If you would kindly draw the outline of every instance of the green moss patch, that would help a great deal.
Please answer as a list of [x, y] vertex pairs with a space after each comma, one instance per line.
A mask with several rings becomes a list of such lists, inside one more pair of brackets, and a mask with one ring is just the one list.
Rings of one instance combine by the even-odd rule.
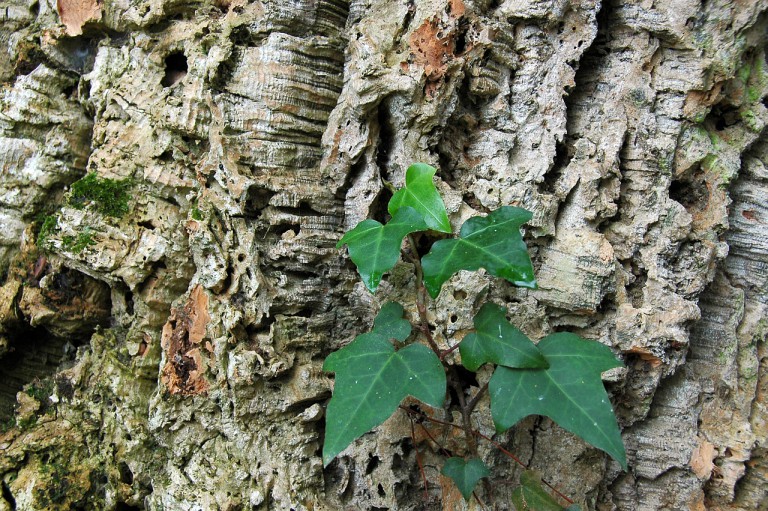
[[93, 171], [72, 185], [68, 204], [78, 209], [82, 209], [91, 204], [101, 213], [108, 216], [121, 217], [129, 211], [128, 202], [130, 198], [128, 191], [132, 184], [130, 180], [115, 180], [108, 178], [100, 178]]

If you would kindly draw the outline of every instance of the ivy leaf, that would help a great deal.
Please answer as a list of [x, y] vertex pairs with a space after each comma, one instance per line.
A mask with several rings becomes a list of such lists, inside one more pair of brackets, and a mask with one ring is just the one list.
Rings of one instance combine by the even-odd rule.
[[404, 311], [402, 306], [398, 303], [394, 302], [387, 302], [381, 309], [374, 321], [374, 325], [373, 332], [384, 335], [389, 339], [393, 338], [402, 342], [410, 335], [412, 328], [411, 324], [407, 320], [403, 318]]
[[494, 211], [485, 217], [472, 217], [463, 224], [460, 233], [460, 238], [440, 240], [433, 244], [432, 249], [422, 260], [425, 284], [431, 296], [436, 298], [443, 283], [460, 270], [476, 270], [483, 267], [492, 275], [503, 278], [518, 286], [532, 288], [536, 287], [532, 264], [520, 232], [521, 225], [532, 218], [532, 214], [524, 209], [508, 206], [504, 206]]
[[481, 460], [476, 458], [472, 458], [468, 460], [458, 457], [452, 457], [446, 460], [441, 473], [453, 481], [462, 494], [465, 500], [469, 501], [473, 491], [478, 481], [490, 474], [489, 470]]
[[474, 372], [482, 365], [487, 362], [514, 368], [548, 368], [548, 363], [533, 343], [519, 330], [507, 321], [505, 315], [506, 310], [492, 303], [485, 303], [473, 320], [477, 332], [466, 335], [459, 347], [462, 363], [467, 369]]
[[[542, 487], [541, 477], [536, 471], [526, 471], [521, 475], [520, 482], [520, 486], [513, 491], [512, 496], [512, 501], [517, 511], [563, 511], [564, 508]], [[573, 505], [568, 507], [566, 511], [580, 511], [579, 506]]]
[[406, 172], [406, 186], [395, 193], [390, 200], [388, 207], [389, 213], [394, 216], [403, 206], [411, 207], [421, 214], [429, 229], [447, 233], [451, 233], [451, 227], [443, 201], [433, 182], [433, 177], [436, 173], [436, 169], [426, 164], [420, 163], [410, 165]]
[[572, 333], [557, 333], [547, 336], [536, 346], [550, 364], [548, 369], [511, 369], [498, 365], [489, 383], [492, 416], [498, 432], [504, 431], [528, 415], [535, 414], [547, 416], [564, 428], [612, 456], [626, 470], [626, 455], [616, 420], [601, 379], [601, 372], [623, 365], [614, 356], [609, 348], [597, 342], [583, 339]]
[[371, 332], [357, 336], [352, 343], [328, 356], [322, 370], [336, 372], [334, 393], [328, 405], [326, 413], [326, 434], [323, 449], [323, 461], [325, 466], [339, 453], [360, 436], [386, 420], [397, 408], [403, 399], [410, 395], [434, 407], [442, 406], [446, 390], [446, 379], [444, 370], [438, 357], [426, 346], [414, 343], [396, 352], [389, 338], [404, 340], [410, 333], [410, 324], [406, 330], [397, 320], [402, 318], [403, 310], [399, 304], [391, 303], [384, 307], [377, 317]]
[[341, 248], [344, 244], [348, 244], [350, 257], [356, 265], [364, 283], [371, 292], [375, 292], [384, 273], [392, 269], [399, 259], [401, 246], [403, 238], [413, 232], [426, 230], [428, 227], [420, 213], [410, 207], [401, 207], [385, 226], [375, 220], [370, 219], [362, 221], [354, 228], [346, 233], [339, 241], [336, 247]]

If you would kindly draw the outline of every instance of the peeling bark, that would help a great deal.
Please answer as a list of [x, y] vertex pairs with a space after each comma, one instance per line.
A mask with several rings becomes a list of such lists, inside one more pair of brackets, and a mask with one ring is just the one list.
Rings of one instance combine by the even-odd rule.
[[[433, 438], [461, 453], [463, 440], [451, 428], [414, 424], [400, 412], [322, 468], [323, 411], [333, 382], [321, 369], [324, 358], [367, 328], [382, 302], [415, 303], [409, 263], [398, 264], [374, 296], [365, 291], [344, 255], [333, 247], [344, 231], [366, 217], [383, 220], [388, 194], [381, 179], [401, 185], [408, 165], [416, 160], [433, 164], [454, 228], [467, 218], [504, 205], [523, 206], [535, 214], [525, 232], [541, 287], [534, 291], [519, 289], [463, 271], [445, 285], [429, 315], [441, 348], [457, 343], [472, 327], [471, 317], [485, 299], [507, 306], [513, 321], [534, 339], [565, 329], [609, 345], [627, 367], [604, 374], [628, 448], [629, 472], [548, 420], [530, 416], [506, 434], [496, 435], [483, 399], [477, 426], [588, 510], [764, 509], [768, 498], [766, 345], [768, 306], [767, 1], [655, 2], [384, 0], [27, 2], [10, 0], [0, 8], [0, 372], [0, 417], [8, 421], [0, 437], [1, 509], [473, 509], [439, 473], [441, 462]], [[67, 188], [88, 172], [129, 183], [128, 214], [108, 217], [93, 204], [70, 204]], [[489, 444], [480, 443], [480, 454], [493, 473], [479, 497], [493, 509], [506, 509], [521, 469]], [[429, 482], [426, 498], [418, 463]], [[478, 387], [491, 376], [481, 370]], [[459, 412], [448, 404], [446, 419]]]

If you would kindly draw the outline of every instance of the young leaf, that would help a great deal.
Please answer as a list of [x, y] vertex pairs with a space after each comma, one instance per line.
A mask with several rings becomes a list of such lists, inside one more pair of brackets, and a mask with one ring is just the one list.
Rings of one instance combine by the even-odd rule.
[[[512, 501], [517, 511], [563, 511], [564, 508], [542, 487], [541, 476], [537, 473], [533, 471], [526, 471], [521, 475], [520, 482], [520, 486], [513, 491], [512, 496]], [[579, 506], [574, 505], [569, 507], [566, 511], [579, 511]]]
[[601, 379], [601, 372], [621, 365], [609, 348], [597, 342], [585, 340], [571, 333], [556, 333], [548, 336], [538, 343], [537, 347], [549, 363], [549, 369], [511, 369], [501, 366], [497, 367], [489, 383], [492, 416], [498, 431], [504, 431], [526, 416], [532, 414], [545, 415], [567, 430], [579, 436], [594, 446], [608, 453], [626, 469], [626, 455], [615, 417]]
[[467, 369], [474, 372], [483, 364], [487, 362], [514, 368], [548, 368], [548, 363], [533, 343], [519, 330], [506, 320], [504, 309], [492, 303], [485, 303], [473, 320], [476, 332], [467, 335], [461, 342], [459, 347], [462, 363]]
[[410, 233], [428, 229], [427, 225], [419, 212], [410, 207], [401, 207], [385, 226], [375, 220], [370, 219], [362, 221], [354, 228], [346, 233], [337, 244], [337, 248], [341, 248], [344, 244], [348, 244], [350, 257], [356, 265], [364, 283], [371, 292], [375, 292], [384, 273], [390, 270], [398, 261], [403, 238]]
[[395, 339], [402, 342], [410, 335], [412, 328], [411, 324], [407, 320], [403, 318], [404, 310], [402, 306], [396, 302], [388, 302], [383, 306], [374, 320], [374, 326], [373, 331], [384, 336], [388, 339]]
[[446, 390], [446, 376], [440, 360], [429, 348], [420, 344], [412, 344], [396, 352], [389, 338], [404, 340], [410, 332], [410, 324], [406, 330], [396, 316], [402, 318], [402, 307], [398, 304], [388, 304], [377, 317], [372, 332], [357, 336], [352, 343], [327, 357], [322, 370], [336, 373], [334, 394], [328, 405], [326, 413], [326, 434], [323, 449], [323, 460], [325, 465], [357, 438], [384, 421], [393, 413], [404, 398], [410, 395], [432, 406], [438, 407], [442, 406]]
[[394, 216], [401, 207], [408, 206], [413, 208], [422, 215], [429, 229], [447, 233], [451, 233], [451, 227], [442, 198], [433, 183], [432, 179], [436, 172], [435, 168], [422, 163], [414, 163], [406, 170], [406, 186], [395, 193], [389, 202], [388, 209], [389, 213]]
[[425, 284], [431, 296], [436, 298], [443, 283], [460, 270], [476, 270], [483, 267], [492, 275], [503, 278], [521, 287], [536, 288], [535, 280], [531, 261], [520, 233], [520, 226], [532, 218], [532, 214], [524, 209], [509, 206], [505, 206], [494, 211], [485, 217], [472, 217], [463, 224], [460, 233], [460, 238], [440, 240], [433, 244], [432, 249], [422, 260]]
[[489, 470], [481, 460], [476, 458], [472, 458], [468, 460], [458, 457], [450, 457], [445, 463], [441, 473], [453, 481], [462, 494], [465, 500], [469, 501], [473, 491], [477, 483], [480, 479], [489, 475]]

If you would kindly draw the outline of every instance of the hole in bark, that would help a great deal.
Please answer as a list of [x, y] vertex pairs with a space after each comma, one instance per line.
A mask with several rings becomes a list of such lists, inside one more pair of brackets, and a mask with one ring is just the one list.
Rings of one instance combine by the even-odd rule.
[[365, 475], [369, 475], [378, 467], [380, 463], [380, 459], [376, 456], [370, 455], [369, 453], [369, 459], [366, 465], [365, 471]]
[[68, 340], [52, 336], [41, 327], [23, 332], [18, 332], [18, 337], [24, 340], [19, 342], [13, 342], [11, 351], [2, 358], [0, 366], [0, 421], [7, 421], [13, 418], [17, 392], [23, 391], [37, 400], [40, 404], [39, 413], [44, 413], [51, 403], [49, 399], [53, 391], [53, 380], [49, 377], [58, 370], [61, 364], [72, 359], [75, 352], [74, 346]]
[[389, 122], [389, 117], [387, 107], [383, 104], [379, 106], [377, 117], [379, 128], [379, 142], [376, 153], [376, 162], [382, 173], [385, 173], [390, 159], [390, 153], [394, 136], [393, 130]]
[[374, 219], [385, 224], [389, 216], [388, 213], [387, 206], [393, 194], [387, 188], [382, 188], [380, 192], [370, 205], [370, 218]]
[[458, 32], [456, 38], [454, 52], [455, 55], [459, 55], [463, 54], [467, 47], [467, 35], [469, 26], [469, 22], [464, 17], [459, 21]]
[[709, 191], [704, 177], [704, 173], [699, 166], [689, 177], [678, 180], [673, 180], [670, 185], [669, 192], [669, 197], [680, 204], [690, 213], [703, 211], [707, 208], [709, 197]]
[[273, 192], [264, 188], [255, 185], [248, 188], [245, 199], [245, 204], [243, 208], [245, 217], [255, 218], [260, 214], [261, 210], [265, 208], [274, 194]]
[[187, 57], [181, 52], [174, 52], [165, 58], [165, 74], [160, 84], [164, 87], [169, 87], [179, 82], [186, 76], [188, 70]]
[[728, 105], [718, 105], [720, 104], [714, 106], [710, 113], [705, 121], [705, 125], [713, 126], [715, 130], [722, 131], [740, 122], [740, 115], [738, 111], [734, 106]]
[[118, 469], [121, 482], [125, 484], [132, 485], [134, 480], [134, 476], [133, 473], [128, 465], [125, 461], [121, 461], [118, 465]]
[[116, 504], [115, 511], [138, 511], [142, 509], [142, 508], [122, 502], [120, 502]]
[[552, 166], [551, 166], [549, 171], [544, 175], [544, 178], [540, 185], [540, 188], [543, 193], [554, 194], [557, 188], [557, 183], [561, 176], [563, 170], [568, 165], [570, 158], [565, 142], [556, 142], [556, 151]]
[[462, 290], [458, 290], [453, 293], [454, 300], [462, 301], [467, 298], [467, 293]]
[[[466, 369], [460, 365], [453, 366], [456, 370], [457, 375], [462, 384], [462, 388], [466, 389], [473, 386], [475, 387], [479, 387], [476, 377], [476, 374]], [[452, 402], [458, 405], [460, 402], [453, 386], [449, 386], [449, 392]]]
[[301, 230], [299, 224], [289, 223], [272, 226], [270, 230], [272, 231], [277, 238], [281, 238], [290, 231], [294, 234], [286, 236], [290, 237], [294, 237], [298, 235]]
[[386, 496], [386, 493], [381, 483], [380, 482], [377, 486], [377, 492], [379, 496], [384, 497]]
[[4, 480], [2, 483], [2, 496], [8, 504], [11, 510], [17, 510], [16, 502], [11, 491], [9, 487]]
[[67, 86], [62, 89], [62, 93], [65, 97], [69, 98], [73, 96], [73, 93], [76, 92], [77, 88], [76, 84], [72, 84], [72, 85]]

